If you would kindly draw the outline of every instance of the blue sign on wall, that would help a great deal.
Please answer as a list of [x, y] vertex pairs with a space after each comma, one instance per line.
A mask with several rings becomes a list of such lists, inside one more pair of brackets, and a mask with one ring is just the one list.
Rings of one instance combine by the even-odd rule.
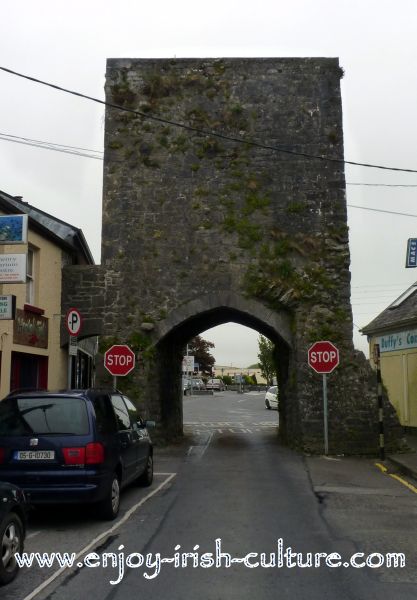
[[0, 217], [0, 244], [22, 244], [27, 243], [28, 215], [5, 215]]
[[412, 268], [417, 267], [417, 238], [409, 238], [408, 240], [407, 249], [406, 264], [406, 268]]

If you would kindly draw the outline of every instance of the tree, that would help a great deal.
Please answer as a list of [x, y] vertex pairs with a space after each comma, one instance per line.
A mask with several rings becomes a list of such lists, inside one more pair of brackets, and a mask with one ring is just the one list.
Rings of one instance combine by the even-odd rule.
[[273, 343], [267, 338], [261, 335], [260, 335], [258, 339], [258, 345], [259, 351], [258, 355], [259, 361], [259, 366], [261, 370], [262, 376], [268, 381], [268, 385], [272, 385], [273, 381], [273, 377], [276, 376], [276, 368], [274, 358], [274, 351], [275, 347]]
[[215, 358], [210, 354], [209, 349], [215, 347], [215, 344], [204, 339], [200, 336], [195, 336], [188, 344], [188, 352], [190, 356], [194, 356], [194, 362], [199, 364], [199, 369], [203, 374], [210, 375], [212, 374], [212, 369], [215, 363]]

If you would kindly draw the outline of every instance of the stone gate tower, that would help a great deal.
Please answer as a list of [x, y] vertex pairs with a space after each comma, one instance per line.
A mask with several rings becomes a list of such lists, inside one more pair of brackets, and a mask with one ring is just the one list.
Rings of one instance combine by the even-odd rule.
[[[281, 436], [291, 445], [322, 452], [323, 441], [321, 378], [307, 367], [307, 349], [316, 340], [329, 339], [340, 348], [341, 365], [329, 378], [329, 443], [331, 452], [374, 452], [377, 447], [375, 392], [371, 373], [363, 356], [353, 350], [347, 217], [346, 212], [340, 79], [343, 74], [337, 59], [268, 58], [264, 59], [207, 59], [153, 60], [108, 59], [105, 100], [128, 111], [113, 107], [106, 110], [102, 247], [102, 267], [66, 268], [63, 304], [77, 306], [84, 314], [85, 334], [101, 333], [103, 349], [113, 342], [128, 343], [141, 355], [141, 365], [121, 384], [159, 424], [159, 434], [168, 438], [182, 433], [181, 359], [185, 343], [193, 336], [217, 324], [233, 321], [252, 327], [276, 343], [279, 371]], [[395, 417], [390, 411], [391, 439], [396, 438]]]

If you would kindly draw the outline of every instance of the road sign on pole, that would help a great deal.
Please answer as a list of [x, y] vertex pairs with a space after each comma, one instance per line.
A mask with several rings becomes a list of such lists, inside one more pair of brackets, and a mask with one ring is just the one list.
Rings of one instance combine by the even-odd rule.
[[328, 409], [327, 386], [327, 374], [332, 372], [339, 365], [339, 351], [333, 343], [329, 341], [317, 341], [308, 349], [308, 363], [311, 368], [318, 373], [322, 374], [323, 382], [323, 409], [324, 431], [324, 437], [325, 455], [328, 455]]
[[70, 336], [78, 336], [81, 330], [82, 324], [82, 319], [81, 314], [76, 308], [72, 308], [67, 311], [66, 315], [65, 324]]
[[308, 349], [308, 363], [310, 367], [318, 373], [323, 374], [330, 373], [339, 365], [339, 351], [333, 343], [329, 341], [317, 341]]
[[126, 376], [134, 369], [135, 363], [135, 355], [132, 349], [126, 345], [114, 345], [104, 353], [104, 367], [114, 376]]

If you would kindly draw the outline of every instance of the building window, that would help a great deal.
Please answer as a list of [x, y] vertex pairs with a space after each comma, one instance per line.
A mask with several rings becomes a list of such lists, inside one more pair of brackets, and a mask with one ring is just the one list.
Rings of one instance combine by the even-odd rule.
[[29, 247], [27, 255], [27, 267], [26, 290], [26, 303], [33, 305], [35, 304], [35, 274], [34, 270], [35, 258], [35, 253], [34, 249]]

